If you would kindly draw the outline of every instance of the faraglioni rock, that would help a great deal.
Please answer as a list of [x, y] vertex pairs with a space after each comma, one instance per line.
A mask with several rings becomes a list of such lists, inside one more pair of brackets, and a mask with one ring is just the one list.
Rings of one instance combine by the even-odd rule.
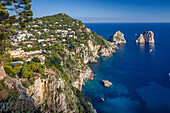
[[136, 42], [137, 43], [145, 43], [145, 40], [143, 34], [139, 34], [141, 35], [137, 37]]
[[137, 37], [136, 42], [137, 43], [154, 43], [155, 42], [154, 39], [154, 33], [151, 31], [145, 31], [144, 33]]
[[103, 80], [104, 85], [105, 87], [109, 87], [113, 84], [107, 80]]
[[122, 32], [118, 31], [114, 34], [114, 35], [109, 38], [110, 43], [111, 42], [115, 42], [113, 43], [118, 44], [126, 43], [126, 40], [124, 38], [124, 34]]

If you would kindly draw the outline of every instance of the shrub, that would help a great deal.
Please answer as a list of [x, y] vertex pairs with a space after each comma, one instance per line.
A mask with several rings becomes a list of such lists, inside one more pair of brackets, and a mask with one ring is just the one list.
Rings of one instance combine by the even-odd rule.
[[72, 89], [75, 95], [76, 93], [77, 95], [77, 88], [73, 87]]
[[61, 87], [56, 89], [58, 90], [57, 91], [60, 93], [64, 92], [63, 91]]
[[41, 77], [41, 79], [45, 79], [48, 78], [48, 75], [42, 74]]
[[4, 69], [7, 74], [11, 77], [14, 78], [15, 76], [14, 72], [13, 71], [12, 66], [5, 66]]
[[38, 57], [34, 57], [33, 60], [35, 62], [40, 62], [40, 59]]

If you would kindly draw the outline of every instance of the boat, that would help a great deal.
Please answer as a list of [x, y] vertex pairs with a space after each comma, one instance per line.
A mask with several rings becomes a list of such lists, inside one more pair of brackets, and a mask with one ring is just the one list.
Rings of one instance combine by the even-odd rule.
[[150, 53], [154, 50], [150, 49]]
[[100, 99], [104, 102], [106, 100], [103, 98]]

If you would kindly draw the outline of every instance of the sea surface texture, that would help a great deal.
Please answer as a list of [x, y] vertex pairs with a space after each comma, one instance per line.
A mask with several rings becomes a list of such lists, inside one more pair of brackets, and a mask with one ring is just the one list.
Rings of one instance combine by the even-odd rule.
[[[83, 93], [91, 98], [94, 107], [98, 113], [170, 113], [170, 23], [129, 23], [113, 24], [106, 23], [108, 24], [87, 24], [85, 25], [93, 31], [102, 36], [108, 40], [110, 36], [119, 30], [124, 33], [127, 43], [119, 46], [119, 48], [116, 53], [114, 53], [112, 57], [100, 57], [97, 62], [99, 63], [89, 64], [95, 75], [94, 80], [86, 82], [83, 88]], [[137, 36], [145, 31], [153, 31], [155, 35], [155, 44], [135, 44], [135, 40]], [[103, 85], [102, 80], [107, 80], [113, 83], [113, 85], [106, 89]], [[104, 102], [100, 99], [105, 98]], [[150, 52], [151, 48], [154, 51]]]

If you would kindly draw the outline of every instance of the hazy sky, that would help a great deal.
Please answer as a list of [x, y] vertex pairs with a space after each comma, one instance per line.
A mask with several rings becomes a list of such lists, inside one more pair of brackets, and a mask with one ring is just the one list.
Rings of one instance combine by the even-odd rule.
[[32, 0], [32, 8], [34, 15], [34, 17], [39, 17], [56, 14], [59, 13], [65, 13], [74, 18], [79, 19], [86, 23], [103, 23], [108, 22], [106, 23], [119, 22], [170, 22], [170, 0]]

